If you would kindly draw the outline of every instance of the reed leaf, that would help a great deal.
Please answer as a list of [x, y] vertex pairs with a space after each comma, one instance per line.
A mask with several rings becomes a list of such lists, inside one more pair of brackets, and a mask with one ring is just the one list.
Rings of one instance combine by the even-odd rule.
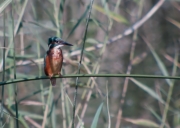
[[91, 128], [96, 128], [97, 126], [100, 114], [103, 107], [103, 103], [101, 103], [96, 112], [95, 116], [91, 125]]
[[[155, 51], [154, 49], [148, 41], [144, 38], [143, 39], [149, 48], [153, 56], [157, 63], [159, 68], [164, 76], [169, 76], [169, 74], [164, 64], [158, 55]], [[166, 78], [166, 82], [167, 82], [170, 87], [172, 83], [172, 81], [168, 79], [167, 80]]]
[[142, 83], [136, 80], [136, 79], [131, 78], [129, 79], [133, 82], [143, 90], [156, 99], [162, 103], [165, 103], [161, 97], [154, 91], [146, 85], [145, 85]]
[[76, 29], [84, 19], [86, 16], [89, 9], [88, 5], [85, 11], [80, 18], [79, 18], [77, 22], [71, 30], [66, 39], [68, 39]]
[[93, 8], [102, 13], [105, 15], [109, 14], [107, 15], [109, 15], [109, 17], [118, 22], [126, 24], [130, 24], [129, 23], [127, 20], [127, 19], [120, 15], [115, 13], [108, 10], [108, 13], [107, 11], [107, 10], [105, 10], [101, 7], [97, 5], [93, 5]]
[[156, 123], [152, 121], [144, 119], [133, 119], [127, 118], [123, 118], [123, 120], [126, 120], [124, 121], [129, 122], [140, 126], [147, 127], [155, 128], [159, 128], [159, 125]]

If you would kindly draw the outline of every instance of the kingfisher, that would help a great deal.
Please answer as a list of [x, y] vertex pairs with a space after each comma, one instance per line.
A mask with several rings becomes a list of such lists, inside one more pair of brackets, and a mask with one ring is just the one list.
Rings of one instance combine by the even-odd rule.
[[44, 71], [46, 75], [47, 76], [49, 77], [52, 85], [55, 86], [56, 84], [56, 78], [51, 78], [56, 75], [62, 76], [61, 75], [61, 71], [63, 60], [63, 54], [61, 48], [61, 47], [65, 45], [69, 46], [73, 46], [73, 45], [64, 41], [60, 38], [56, 37], [50, 37], [48, 41], [48, 46], [49, 48], [44, 58]]

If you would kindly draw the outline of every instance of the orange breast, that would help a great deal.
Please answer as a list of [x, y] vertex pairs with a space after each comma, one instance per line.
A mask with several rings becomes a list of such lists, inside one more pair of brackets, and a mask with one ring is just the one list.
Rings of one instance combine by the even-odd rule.
[[47, 52], [47, 54], [44, 60], [45, 62], [44, 70], [46, 75], [52, 77], [52, 76], [60, 74], [63, 61], [63, 56], [62, 51], [63, 50], [59, 49], [54, 48]]

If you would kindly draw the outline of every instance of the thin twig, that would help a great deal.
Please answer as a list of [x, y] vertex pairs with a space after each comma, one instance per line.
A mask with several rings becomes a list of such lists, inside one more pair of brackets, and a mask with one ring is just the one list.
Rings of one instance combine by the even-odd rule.
[[[179, 69], [180, 67], [180, 63], [173, 60], [175, 59], [173, 58], [169, 55], [165, 53], [161, 54], [169, 61], [175, 64]], [[174, 63], [174, 62], [175, 62], [176, 63]]]
[[[86, 24], [85, 32], [84, 35], [82, 48], [81, 53], [80, 59], [78, 67], [78, 74], [80, 74], [80, 71], [82, 60], [84, 50], [86, 38], [88, 26], [89, 25], [89, 21], [91, 13], [93, 2], [95, 0], [91, 0], [90, 5], [89, 13], [88, 18]], [[78, 82], [78, 78], [80, 77], [77, 77], [76, 80], [75, 94], [74, 98], [73, 113], [73, 117], [72, 128], [74, 128], [75, 124], [75, 116], [76, 104], [77, 96]]]
[[165, 1], [166, 0], [159, 0], [159, 2], [145, 15], [142, 19], [137, 22], [132, 26], [123, 32], [123, 34], [120, 34], [116, 36], [111, 38], [108, 43], [111, 43], [116, 41], [120, 39], [125, 36], [129, 35], [139, 28], [140, 27], [154, 14], [155, 14], [155, 13], [162, 5]]

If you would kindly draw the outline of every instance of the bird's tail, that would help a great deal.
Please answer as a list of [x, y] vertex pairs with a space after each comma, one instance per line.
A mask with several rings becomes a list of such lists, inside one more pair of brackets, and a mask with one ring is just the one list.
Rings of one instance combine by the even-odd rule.
[[52, 86], [55, 86], [56, 84], [56, 78], [50, 78], [50, 79]]

